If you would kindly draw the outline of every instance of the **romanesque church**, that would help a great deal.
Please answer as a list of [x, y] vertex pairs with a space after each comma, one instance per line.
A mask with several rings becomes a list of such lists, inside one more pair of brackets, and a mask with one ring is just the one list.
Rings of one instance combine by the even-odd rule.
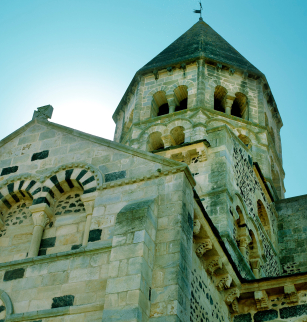
[[280, 131], [283, 123], [266, 76], [201, 19], [137, 72], [129, 85], [113, 115], [116, 128], [113, 141], [91, 135], [51, 122], [53, 107], [49, 105], [37, 108], [31, 121], [0, 141], [0, 322], [218, 322], [307, 321], [307, 195], [285, 199], [284, 176]]

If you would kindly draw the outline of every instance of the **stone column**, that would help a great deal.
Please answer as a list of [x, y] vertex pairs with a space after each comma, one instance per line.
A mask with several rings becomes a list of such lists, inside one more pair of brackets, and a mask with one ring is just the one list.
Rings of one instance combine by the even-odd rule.
[[239, 240], [239, 248], [243, 256], [246, 258], [247, 253], [246, 250], [248, 246], [248, 245], [251, 241], [252, 240], [248, 237], [250, 236], [243, 236], [245, 237], [240, 237]]
[[92, 215], [94, 208], [94, 204], [97, 194], [97, 192], [92, 192], [94, 193], [91, 193], [84, 195], [81, 196], [81, 199], [84, 204], [86, 212], [86, 222], [84, 231], [83, 238], [82, 246], [86, 246], [88, 243], [89, 234], [90, 230]]
[[229, 115], [231, 115], [231, 110], [233, 103], [233, 102], [235, 99], [235, 97], [227, 95], [226, 99], [225, 100], [225, 113]]
[[171, 97], [168, 97], [167, 95], [167, 99], [169, 107], [169, 113], [174, 113], [175, 111], [176, 106], [178, 105], [174, 96], [175, 95], [171, 95]]
[[28, 255], [28, 257], [33, 257], [38, 256], [39, 249], [44, 229], [49, 222], [50, 222], [52, 217], [52, 213], [48, 205], [46, 204], [41, 204], [37, 205], [33, 205], [29, 208], [32, 213], [32, 217], [34, 224], [31, 243], [30, 248]]

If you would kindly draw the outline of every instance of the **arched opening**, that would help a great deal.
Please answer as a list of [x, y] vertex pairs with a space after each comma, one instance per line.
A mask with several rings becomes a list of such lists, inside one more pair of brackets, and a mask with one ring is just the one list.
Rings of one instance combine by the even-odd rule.
[[258, 216], [263, 226], [269, 237], [270, 239], [271, 237], [271, 230], [269, 218], [266, 210], [261, 200], [259, 199], [257, 202]]
[[170, 131], [170, 133], [173, 138], [175, 142], [175, 145], [179, 145], [183, 143], [184, 143], [185, 139], [184, 127], [180, 126], [178, 126], [174, 128]]
[[148, 138], [148, 151], [153, 151], [157, 150], [162, 149], [164, 148], [164, 144], [162, 138], [161, 139], [162, 135], [161, 132], [156, 131], [156, 132], [151, 133]]
[[55, 202], [53, 208], [53, 212], [55, 216], [55, 221], [51, 223], [45, 228], [41, 242], [38, 256], [66, 251], [80, 247], [82, 243], [82, 238], [84, 230], [84, 224], [86, 220], [86, 213], [84, 205], [80, 198], [83, 193], [82, 188], [73, 187], [68, 191], [64, 192]]
[[177, 101], [180, 104], [175, 108], [175, 112], [187, 109], [188, 103], [188, 95], [187, 86], [183, 85], [182, 86], [178, 86], [174, 91]]
[[153, 96], [153, 103], [156, 105], [157, 109], [157, 116], [160, 116], [165, 115], [169, 113], [169, 107], [167, 99], [164, 91], [157, 91]]
[[26, 258], [30, 247], [32, 237], [33, 225], [32, 214], [29, 208], [32, 204], [32, 199], [26, 194], [23, 198], [19, 198], [19, 201], [15, 203], [10, 202], [12, 206], [7, 209], [1, 209], [2, 216], [2, 220], [4, 225], [0, 230], [1, 254], [0, 258], [0, 262], [5, 262], [22, 259]]
[[247, 118], [245, 117], [247, 110], [247, 98], [244, 94], [240, 93], [236, 93], [235, 95], [236, 97], [233, 103], [231, 110], [231, 115], [241, 118]]
[[227, 94], [227, 90], [223, 87], [219, 85], [217, 86], [216, 86], [214, 94], [214, 110], [222, 112], [226, 113], [225, 112], [225, 110], [224, 101]]

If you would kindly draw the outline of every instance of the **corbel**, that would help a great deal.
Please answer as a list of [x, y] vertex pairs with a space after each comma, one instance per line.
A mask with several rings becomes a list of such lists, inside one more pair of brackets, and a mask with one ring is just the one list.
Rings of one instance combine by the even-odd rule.
[[243, 78], [245, 81], [248, 77], [248, 72], [245, 71], [243, 74]]
[[171, 67], [167, 67], [167, 71], [169, 76], [173, 75], [173, 68], [170, 66]]
[[235, 69], [234, 68], [230, 68], [229, 71], [229, 75], [232, 76], [234, 75], [235, 71]]
[[189, 151], [184, 151], [186, 152], [182, 152], [184, 162], [189, 165], [191, 164], [191, 159], [192, 161], [191, 155]]
[[215, 256], [217, 257], [214, 257], [210, 260], [208, 261], [207, 270], [210, 275], [213, 275], [217, 269], [222, 269], [222, 260], [220, 256]]
[[198, 244], [198, 246], [196, 250], [196, 254], [198, 257], [202, 257], [207, 251], [212, 249], [212, 243], [210, 239], [204, 239], [202, 243]]
[[159, 74], [158, 70], [154, 69], [153, 72], [155, 79], [156, 80], [160, 79], [159, 78]]
[[230, 288], [230, 286], [232, 282], [232, 277], [228, 274], [224, 274], [226, 275], [222, 275], [216, 284], [217, 289], [220, 291]]
[[287, 302], [288, 303], [294, 303], [298, 302], [298, 298], [297, 291], [294, 284], [290, 284], [292, 285], [285, 285], [284, 287], [285, 299]]
[[180, 67], [183, 71], [183, 77], [185, 77], [186, 69], [186, 64], [184, 63], [182, 63]]
[[216, 66], [216, 69], [219, 73], [222, 69], [222, 64], [218, 63]]
[[201, 225], [200, 221], [198, 220], [194, 220], [193, 225], [193, 235], [198, 235], [200, 233]]
[[262, 291], [256, 291], [254, 292], [254, 296], [256, 304], [258, 310], [264, 310], [269, 309], [269, 301], [268, 296], [265, 290], [260, 290]]
[[237, 298], [239, 298], [240, 294], [240, 292], [238, 288], [234, 288], [227, 290], [225, 293], [225, 303], [230, 306], [233, 312], [234, 313], [238, 313], [238, 305]]
[[203, 148], [199, 149], [197, 149], [197, 151], [199, 159], [200, 162], [207, 161], [208, 159], [208, 153], [207, 148], [205, 145]]

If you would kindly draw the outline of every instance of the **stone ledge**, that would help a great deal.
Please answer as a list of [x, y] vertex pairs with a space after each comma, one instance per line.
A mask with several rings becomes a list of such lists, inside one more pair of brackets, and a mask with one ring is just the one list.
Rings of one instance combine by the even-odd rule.
[[54, 261], [55, 257], [61, 259], [65, 257], [70, 257], [76, 255], [82, 255], [85, 253], [92, 253], [111, 250], [112, 245], [112, 241], [99, 241], [101, 242], [90, 243], [85, 247], [86, 248], [82, 247], [76, 250], [73, 250], [62, 252], [29, 258], [2, 263], [0, 263], [0, 270], [9, 269], [18, 266], [30, 265], [34, 265], [46, 262]]
[[96, 304], [91, 304], [76, 306], [56, 308], [57, 309], [48, 309], [36, 311], [32, 311], [24, 313], [12, 314], [7, 317], [6, 316], [6, 321], [9, 322], [20, 322], [32, 320], [36, 319], [52, 317], [65, 315], [85, 313], [88, 312], [101, 311], [104, 309], [104, 305], [100, 303]]

